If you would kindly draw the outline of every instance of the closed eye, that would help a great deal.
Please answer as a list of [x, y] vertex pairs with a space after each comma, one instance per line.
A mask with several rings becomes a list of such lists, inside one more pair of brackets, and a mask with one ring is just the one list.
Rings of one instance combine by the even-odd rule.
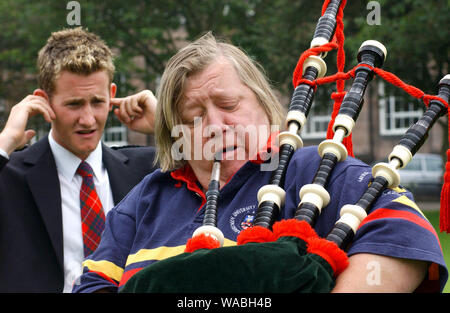
[[192, 106], [186, 108], [182, 111], [180, 116], [183, 124], [185, 124], [189, 126], [193, 126], [195, 122], [196, 121], [197, 121], [203, 117], [205, 113], [205, 109], [202, 106], [198, 105], [190, 105]]
[[202, 120], [202, 116], [195, 116], [195, 117], [188, 119], [183, 119], [183, 124], [187, 125], [189, 127], [194, 127], [200, 124]]
[[233, 110], [237, 107], [239, 103], [239, 99], [235, 97], [224, 96], [222, 95], [220, 96], [216, 96], [214, 101], [217, 106], [222, 109], [228, 111]]
[[216, 105], [222, 110], [227, 112], [231, 112], [237, 109], [239, 104], [239, 102], [238, 102], [232, 101], [234, 102], [220, 103]]
[[238, 106], [238, 102], [236, 102], [232, 101], [234, 102], [223, 103], [219, 105], [222, 109], [228, 110], [232, 110], [236, 108]]

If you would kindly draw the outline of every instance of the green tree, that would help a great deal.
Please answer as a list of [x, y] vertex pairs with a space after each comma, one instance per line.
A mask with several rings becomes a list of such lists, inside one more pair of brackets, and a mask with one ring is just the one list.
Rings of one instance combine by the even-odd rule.
[[[388, 55], [384, 68], [395, 74], [407, 83], [417, 87], [429, 94], [436, 94], [439, 80], [449, 72], [450, 47], [450, 0], [430, 0], [426, 1], [414, 0], [392, 1], [380, 0], [380, 25], [369, 25], [363, 16], [354, 19], [355, 24], [358, 30], [347, 42], [355, 49], [360, 42], [366, 39], [375, 39], [384, 43], [388, 50]], [[437, 122], [443, 128], [442, 151], [445, 160], [445, 152], [448, 148], [448, 119], [441, 119]], [[423, 106], [417, 99], [416, 104]], [[404, 97], [411, 99], [408, 95]]]
[[[38, 52], [45, 42], [51, 31], [66, 25], [65, 16], [58, 13], [65, 10], [65, 3], [54, 1], [31, 2], [24, 0], [0, 0], [0, 23], [1, 27], [0, 36], [0, 98], [2, 106], [5, 111], [0, 116], [0, 129], [4, 124], [10, 107], [32, 92], [36, 87], [36, 61]], [[38, 125], [42, 123], [44, 119], [34, 118], [29, 123], [33, 125]]]
[[450, 54], [449, 46], [450, 40], [450, 1], [434, 0], [423, 1], [417, 0], [389, 1], [385, 0], [380, 0], [380, 25], [368, 25], [365, 16], [360, 16], [354, 20], [359, 29], [355, 35], [347, 41], [354, 47], [365, 39], [372, 38], [384, 43], [388, 50], [388, 56], [384, 67], [409, 83], [429, 93], [433, 93], [436, 89], [437, 84], [442, 77], [448, 73]]
[[[129, 93], [137, 88], [135, 81], [142, 81], [147, 88], [154, 89], [168, 59], [184, 44], [209, 30], [241, 47], [265, 68], [267, 75], [281, 94], [289, 95], [292, 91], [291, 79], [294, 68], [301, 53], [308, 48], [321, 12], [322, 1], [300, 0], [296, 1], [282, 0], [132, 0], [125, 1], [111, 0], [106, 2], [79, 0], [81, 11], [81, 25], [100, 35], [115, 52], [115, 62], [118, 74], [115, 80], [119, 85], [119, 97]], [[424, 1], [414, 0], [391, 1], [379, 0], [381, 25], [368, 25], [367, 16], [370, 12], [366, 7], [367, 1], [348, 1], [344, 13], [347, 70], [356, 64], [356, 52], [363, 40], [376, 39], [384, 43], [389, 51], [385, 68], [408, 82], [430, 93], [434, 92], [437, 81], [448, 71], [449, 11], [449, 1], [435, 0]], [[75, 26], [67, 24], [66, 18], [70, 11], [65, 7], [69, 1], [44, 0], [38, 1], [14, 0], [0, 0], [0, 99], [7, 99], [9, 104], [16, 103], [36, 87], [35, 66], [37, 53], [52, 31]], [[335, 72], [335, 52], [331, 51], [327, 57], [328, 75]], [[330, 94], [335, 85], [328, 85], [322, 94]]]

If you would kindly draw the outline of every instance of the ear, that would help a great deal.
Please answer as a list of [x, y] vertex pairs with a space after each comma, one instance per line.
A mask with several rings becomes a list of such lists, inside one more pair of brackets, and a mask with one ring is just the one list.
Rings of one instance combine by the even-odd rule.
[[[110, 88], [110, 99], [115, 98], [116, 93], [117, 89], [117, 87], [115, 83], [111, 83]], [[111, 102], [110, 104], [110, 109], [111, 111], [113, 106]]]
[[48, 95], [44, 90], [40, 89], [36, 89], [35, 91], [34, 89], [33, 95], [42, 97], [46, 99], [49, 103], [50, 105], [50, 99]]

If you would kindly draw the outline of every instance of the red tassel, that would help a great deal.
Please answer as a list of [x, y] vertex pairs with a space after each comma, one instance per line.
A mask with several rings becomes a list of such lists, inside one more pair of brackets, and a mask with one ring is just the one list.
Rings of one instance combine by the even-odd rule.
[[186, 245], [185, 252], [187, 252], [191, 253], [197, 250], [202, 249], [212, 249], [221, 247], [219, 241], [212, 237], [205, 234], [201, 234], [189, 239]]
[[307, 222], [294, 219], [290, 219], [288, 220], [284, 220], [277, 222], [273, 225], [273, 232], [276, 239], [285, 236], [297, 237], [305, 241], [307, 241], [312, 238], [319, 238], [315, 231]]
[[440, 231], [450, 233], [450, 148], [447, 153], [447, 160], [445, 168], [444, 183], [441, 191], [440, 208]]
[[258, 243], [271, 242], [275, 240], [273, 233], [269, 229], [259, 226], [254, 226], [249, 228], [248, 228], [241, 231], [237, 238], [237, 245], [242, 245], [244, 244], [253, 242], [254, 243]]
[[352, 138], [352, 134], [348, 135], [350, 136], [344, 138], [342, 143], [346, 148], [349, 156], [354, 157], [353, 148]]
[[314, 238], [309, 241], [307, 251], [308, 253], [312, 253], [320, 256], [329, 263], [333, 270], [336, 277], [342, 272], [348, 267], [348, 258], [345, 252], [338, 247], [335, 243], [322, 238]]

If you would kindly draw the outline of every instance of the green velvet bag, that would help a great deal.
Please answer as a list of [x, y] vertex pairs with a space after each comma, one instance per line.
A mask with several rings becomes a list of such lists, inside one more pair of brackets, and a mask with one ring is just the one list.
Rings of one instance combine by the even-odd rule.
[[247, 243], [242, 245], [212, 249], [202, 249], [189, 253], [185, 253], [151, 264], [137, 273], [121, 288], [121, 292], [134, 293], [291, 293], [295, 292], [312, 293], [328, 292], [333, 288], [335, 283], [333, 269], [329, 262], [317, 254], [307, 252], [307, 243], [302, 239], [291, 236], [283, 236], [272, 242], [256, 243]]

